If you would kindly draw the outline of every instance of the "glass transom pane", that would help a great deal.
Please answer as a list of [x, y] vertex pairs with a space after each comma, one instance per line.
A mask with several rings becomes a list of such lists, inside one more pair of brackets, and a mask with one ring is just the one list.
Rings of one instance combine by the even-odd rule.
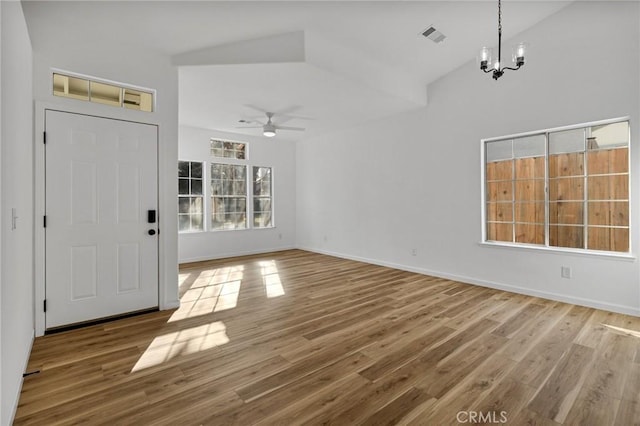
[[629, 123], [626, 121], [622, 122], [614, 123], [604, 125], [591, 127], [591, 136], [589, 139], [590, 144], [588, 149], [597, 149], [627, 146], [629, 142]]
[[502, 141], [488, 142], [486, 145], [486, 161], [490, 162], [502, 160], [509, 159], [513, 158], [513, 140], [504, 140]]
[[246, 159], [246, 144], [239, 142], [234, 142], [211, 139], [210, 142], [210, 155], [214, 157], [227, 158], [233, 158], [237, 159], [242, 160]]
[[563, 153], [580, 152], [585, 150], [585, 129], [576, 129], [549, 133], [549, 154]]
[[544, 156], [545, 154], [545, 145], [546, 141], [545, 137], [542, 133], [541, 135], [535, 135], [526, 137], [518, 138], [514, 140], [513, 149], [515, 158], [533, 157]]

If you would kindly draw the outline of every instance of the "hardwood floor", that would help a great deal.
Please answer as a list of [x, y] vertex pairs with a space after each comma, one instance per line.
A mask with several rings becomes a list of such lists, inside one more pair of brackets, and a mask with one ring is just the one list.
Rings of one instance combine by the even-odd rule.
[[107, 424], [156, 425], [387, 424], [434, 425], [491, 423], [553, 425], [640, 425], [640, 318], [514, 294], [297, 250], [184, 265], [180, 271], [182, 306], [176, 311], [159, 312], [38, 338], [33, 348], [28, 370], [42, 370], [25, 378], [15, 424]]

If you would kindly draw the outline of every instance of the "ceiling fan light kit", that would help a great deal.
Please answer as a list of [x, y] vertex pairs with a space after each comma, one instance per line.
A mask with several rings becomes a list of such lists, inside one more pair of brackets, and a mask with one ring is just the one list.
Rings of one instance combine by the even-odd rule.
[[267, 111], [266, 115], [268, 119], [267, 123], [263, 126], [263, 135], [266, 137], [274, 137], [276, 134], [276, 130], [275, 126], [272, 122], [273, 113]]
[[261, 122], [257, 122], [244, 119], [239, 120], [239, 123], [249, 124], [253, 122], [261, 126], [254, 126], [250, 127], [244, 126], [239, 128], [247, 129], [254, 128], [262, 128], [263, 132], [263, 136], [268, 137], [272, 137], [276, 136], [276, 130], [283, 130], [304, 131], [304, 128], [297, 127], [281, 126], [276, 124], [272, 122], [272, 118], [275, 114], [271, 112], [266, 112], [267, 119], [267, 123], [263, 124]]
[[263, 128], [263, 135], [266, 137], [274, 137], [276, 134], [276, 130], [274, 126], [272, 125], [266, 124]]
[[[515, 67], [503, 67], [501, 61], [502, 53], [501, 38], [502, 40], [501, 0], [498, 0], [498, 55], [496, 60], [492, 63], [493, 51], [493, 49], [487, 47], [483, 47], [480, 52], [478, 58], [481, 70], [486, 73], [492, 73], [493, 80], [498, 80], [503, 75], [506, 70], [519, 70], [525, 63], [525, 54], [528, 46], [527, 43], [520, 43], [513, 47], [513, 54], [512, 59], [515, 64]], [[489, 65], [491, 62], [494, 68], [489, 69]]]

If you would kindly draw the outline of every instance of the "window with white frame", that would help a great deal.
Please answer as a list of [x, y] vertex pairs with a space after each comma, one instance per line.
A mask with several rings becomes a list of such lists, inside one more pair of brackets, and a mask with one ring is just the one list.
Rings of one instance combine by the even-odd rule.
[[185, 161], [178, 161], [178, 226], [179, 232], [203, 231], [203, 163], [199, 162]]
[[[179, 161], [179, 198], [178, 202], [179, 232], [238, 230], [274, 227], [273, 186], [273, 168], [266, 166], [253, 166], [247, 163], [247, 144], [242, 142], [234, 142], [210, 139], [210, 158], [204, 162]], [[210, 185], [203, 185], [206, 180]]]
[[246, 143], [226, 141], [211, 138], [210, 142], [210, 151], [212, 157], [223, 158], [234, 158], [240, 160], [246, 159]]
[[224, 230], [247, 229], [247, 166], [235, 164], [215, 163], [211, 163], [211, 219], [210, 224], [212, 230]]
[[484, 142], [485, 174], [485, 241], [600, 251], [629, 252], [629, 121], [623, 120], [595, 123], [556, 130], [542, 131], [521, 136], [488, 140]]
[[272, 181], [272, 171], [271, 167], [253, 167], [253, 228], [264, 228], [273, 227]]

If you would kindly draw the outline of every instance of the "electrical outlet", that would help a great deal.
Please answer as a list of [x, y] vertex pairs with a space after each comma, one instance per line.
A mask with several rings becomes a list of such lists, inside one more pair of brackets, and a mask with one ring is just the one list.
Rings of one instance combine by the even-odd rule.
[[571, 267], [565, 266], [561, 266], [561, 277], [569, 279], [572, 278], [572, 271]]
[[323, 238], [324, 242], [327, 242], [328, 240], [327, 236], [325, 234]]
[[278, 235], [278, 239], [281, 240], [282, 238], [282, 233], [279, 233]]
[[415, 248], [413, 248], [411, 252], [412, 257], [413, 256], [417, 256], [417, 249]]

